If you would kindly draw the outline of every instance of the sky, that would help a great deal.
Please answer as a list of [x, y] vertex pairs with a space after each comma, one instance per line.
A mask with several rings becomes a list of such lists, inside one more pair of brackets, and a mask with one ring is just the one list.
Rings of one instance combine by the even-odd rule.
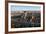
[[24, 10], [24, 11], [28, 10], [35, 11], [39, 11], [41, 7], [39, 6], [19, 6], [11, 5], [11, 11], [15, 11]]

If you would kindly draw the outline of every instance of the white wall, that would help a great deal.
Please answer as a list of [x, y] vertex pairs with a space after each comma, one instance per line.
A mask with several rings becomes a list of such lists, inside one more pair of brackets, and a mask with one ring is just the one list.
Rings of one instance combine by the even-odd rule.
[[4, 12], [5, 14], [4, 8], [5, 10], [4, 5], [4, 0], [0, 0], [0, 34], [3, 34], [4, 32], [4, 27], [5, 29], [4, 24], [5, 24], [4, 19], [4, 15], [5, 17]]
[[[4, 30], [5, 30], [5, 0], [0, 0], [0, 34], [4, 34], [5, 31]], [[18, 33], [18, 34], [46, 34], [46, 31], [45, 32], [29, 32], [29, 33]], [[46, 0], [20, 0], [21, 1], [45, 2], [46, 3]], [[46, 18], [45, 18], [46, 21]], [[46, 15], [45, 16], [46, 17]], [[45, 23], [46, 24], [46, 22]], [[46, 4], [45, 4], [46, 5]], [[45, 7], [46, 8], [46, 7]], [[45, 13], [46, 13], [46, 12]], [[46, 25], [45, 26], [46, 26]], [[46, 28], [46, 27], [45, 27]], [[46, 30], [46, 29], [45, 30]]]

